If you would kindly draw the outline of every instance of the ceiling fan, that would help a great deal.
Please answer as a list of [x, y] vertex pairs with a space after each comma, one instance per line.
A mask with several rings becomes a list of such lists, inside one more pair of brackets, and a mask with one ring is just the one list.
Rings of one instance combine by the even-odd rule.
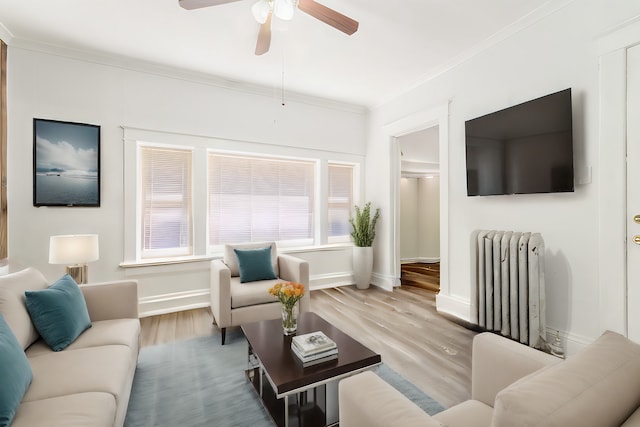
[[[269, 51], [271, 38], [271, 20], [273, 15], [281, 19], [290, 20], [293, 16], [296, 7], [302, 11], [331, 26], [349, 35], [351, 35], [358, 30], [359, 23], [352, 19], [328, 7], [321, 4], [314, 0], [258, 0], [252, 8], [253, 15], [261, 25], [258, 35], [255, 52], [256, 55], [261, 55]], [[220, 5], [235, 2], [241, 0], [178, 0], [181, 7], [188, 10]]]

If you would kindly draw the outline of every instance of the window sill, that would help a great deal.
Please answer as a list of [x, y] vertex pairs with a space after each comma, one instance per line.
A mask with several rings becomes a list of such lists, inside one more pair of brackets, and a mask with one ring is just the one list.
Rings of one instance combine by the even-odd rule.
[[220, 256], [188, 256], [184, 257], [158, 258], [144, 260], [132, 261], [124, 261], [120, 263], [120, 267], [125, 268], [129, 268], [148, 267], [165, 265], [189, 263], [209, 261], [216, 258], [220, 258]]
[[[210, 261], [214, 259], [221, 259], [223, 256], [223, 252], [205, 255], [182, 257], [161, 258], [133, 261], [124, 261], [118, 265], [123, 268], [128, 268], [151, 267], [178, 264], [182, 264], [204, 262]], [[344, 249], [353, 247], [353, 243], [335, 243], [323, 245], [298, 247], [288, 247], [278, 248], [278, 253], [289, 254], [344, 250]]]

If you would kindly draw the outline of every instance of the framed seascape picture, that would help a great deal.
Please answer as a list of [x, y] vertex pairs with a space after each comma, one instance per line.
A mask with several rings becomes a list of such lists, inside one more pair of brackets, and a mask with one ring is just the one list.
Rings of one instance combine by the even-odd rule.
[[73, 206], [100, 207], [100, 126], [88, 124], [67, 122], [34, 118], [33, 127], [34, 150], [33, 163], [33, 206]]

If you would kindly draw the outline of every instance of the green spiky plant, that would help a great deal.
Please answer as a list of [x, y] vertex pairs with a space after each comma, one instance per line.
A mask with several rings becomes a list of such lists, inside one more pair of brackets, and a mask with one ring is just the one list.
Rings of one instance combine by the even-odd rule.
[[356, 205], [355, 208], [355, 217], [350, 217], [349, 221], [352, 227], [352, 231], [351, 235], [353, 239], [355, 246], [362, 247], [367, 247], [372, 246], [375, 236], [375, 227], [380, 214], [380, 210], [378, 207], [371, 219], [371, 203], [367, 202], [363, 209]]

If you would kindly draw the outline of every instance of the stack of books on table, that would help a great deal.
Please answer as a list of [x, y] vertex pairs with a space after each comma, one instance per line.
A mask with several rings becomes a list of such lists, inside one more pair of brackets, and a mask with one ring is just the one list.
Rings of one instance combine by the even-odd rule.
[[322, 332], [319, 331], [295, 336], [292, 339], [291, 349], [301, 361], [304, 367], [313, 365], [336, 359], [338, 358], [338, 349], [336, 343]]

